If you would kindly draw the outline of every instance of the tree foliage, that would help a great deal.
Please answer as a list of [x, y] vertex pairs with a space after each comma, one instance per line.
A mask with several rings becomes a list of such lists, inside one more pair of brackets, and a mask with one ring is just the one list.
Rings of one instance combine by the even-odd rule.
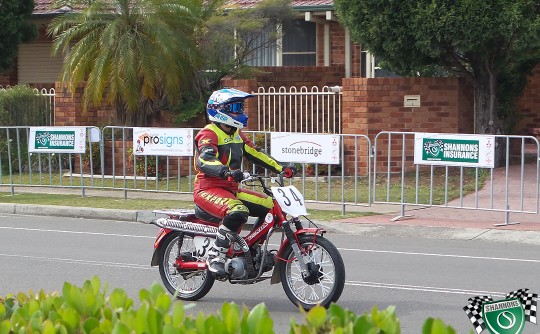
[[62, 71], [61, 80], [69, 84], [73, 92], [80, 82], [86, 81], [83, 97], [84, 106], [106, 102], [116, 106], [117, 122], [127, 125], [147, 125], [158, 110], [177, 110], [183, 121], [204, 110], [205, 101], [225, 75], [242, 73], [245, 69], [244, 63], [254, 49], [273, 43], [277, 40], [277, 35], [272, 35], [261, 43], [253, 43], [268, 26], [276, 27], [291, 11], [288, 0], [266, 0], [247, 10], [224, 11], [223, 0], [94, 0], [58, 0], [54, 3], [57, 8], [68, 6], [76, 10], [54, 18], [47, 30], [54, 38], [54, 51], [58, 53], [65, 52], [67, 56]]
[[37, 29], [35, 25], [28, 22], [34, 8], [34, 0], [0, 0], [0, 28], [0, 73], [11, 69], [15, 60], [19, 44], [22, 42], [29, 42], [37, 36]]
[[220, 4], [213, 13], [207, 19], [202, 29], [198, 30], [196, 38], [201, 62], [199, 66], [193, 67], [193, 77], [192, 84], [183, 92], [182, 103], [177, 106], [179, 121], [184, 121], [205, 111], [206, 102], [212, 91], [219, 88], [221, 79], [227, 76], [242, 78], [251, 77], [259, 71], [255, 68], [246, 64], [258, 50], [275, 46], [281, 37], [281, 25], [293, 18], [293, 13], [290, 0], [263, 0], [258, 2], [251, 8], [230, 8], [230, 3]]
[[540, 62], [540, 3], [536, 0], [414, 0], [408, 1], [386, 0], [336, 0], [335, 4], [341, 22], [350, 29], [353, 38], [383, 60], [386, 68], [402, 75], [427, 75], [435, 73], [465, 77], [473, 84], [475, 95], [475, 132], [497, 134], [509, 129], [509, 115], [515, 103], [516, 98], [520, 96], [533, 67]]
[[196, 66], [198, 58], [194, 33], [202, 24], [207, 9], [201, 0], [97, 0], [90, 2], [79, 0], [64, 0], [55, 2], [58, 7], [67, 5], [73, 8], [83, 8], [82, 10], [64, 14], [54, 19], [47, 29], [54, 37], [54, 53], [66, 52], [66, 57], [60, 79], [68, 83], [73, 92], [80, 82], [86, 81], [83, 97], [84, 105], [106, 102], [116, 106], [118, 122], [130, 125], [146, 125], [155, 112], [159, 111], [180, 100], [180, 91], [188, 85], [192, 74], [192, 66]]

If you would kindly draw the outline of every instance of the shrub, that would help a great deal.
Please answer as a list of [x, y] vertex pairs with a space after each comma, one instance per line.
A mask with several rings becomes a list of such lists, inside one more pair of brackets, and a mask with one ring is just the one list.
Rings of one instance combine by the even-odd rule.
[[[137, 333], [165, 334], [180, 333], [246, 334], [250, 333], [267, 334], [273, 333], [273, 322], [264, 304], [260, 304], [249, 310], [245, 306], [241, 308], [233, 303], [224, 303], [220, 311], [215, 314], [206, 315], [201, 313], [194, 317], [186, 316], [185, 312], [191, 305], [184, 306], [181, 302], [172, 300], [170, 295], [158, 283], [154, 283], [149, 290], [140, 290], [139, 295], [140, 303], [139, 308], [135, 310], [133, 300], [129, 298], [124, 290], [115, 287], [107, 296], [107, 286], [102, 290], [99, 278], [95, 277], [78, 287], [66, 282], [61, 293], [46, 294], [43, 290], [36, 294], [31, 291], [27, 294], [21, 293], [0, 298], [0, 334], [23, 333], [116, 333], [120, 334]], [[334, 304], [327, 310], [322, 307], [315, 307], [305, 314], [306, 324], [297, 324], [292, 319], [290, 333], [320, 334], [326, 333], [397, 334], [401, 331], [393, 306], [381, 312], [375, 308], [370, 312], [359, 316]], [[454, 334], [455, 332], [440, 320], [428, 319], [423, 328], [423, 334]]]
[[30, 86], [15, 86], [15, 87], [3, 90], [0, 90], [0, 125], [5, 126], [40, 126], [47, 125], [50, 117], [50, 111], [47, 107], [47, 97], [37, 94]]

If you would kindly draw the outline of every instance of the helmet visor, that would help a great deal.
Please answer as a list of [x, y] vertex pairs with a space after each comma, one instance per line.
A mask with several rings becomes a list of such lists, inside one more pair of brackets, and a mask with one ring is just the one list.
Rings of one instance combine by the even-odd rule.
[[224, 110], [229, 113], [240, 114], [242, 114], [244, 111], [244, 103], [242, 102], [234, 102], [236, 103], [231, 103], [224, 106]]

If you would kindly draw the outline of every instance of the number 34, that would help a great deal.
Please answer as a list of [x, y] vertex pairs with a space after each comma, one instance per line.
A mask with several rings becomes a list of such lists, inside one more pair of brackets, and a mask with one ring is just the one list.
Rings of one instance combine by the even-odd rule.
[[292, 189], [294, 188], [278, 188], [277, 190], [279, 193], [283, 198], [283, 202], [286, 206], [290, 206], [292, 205], [292, 201], [291, 200], [287, 195], [285, 191], [285, 190], [289, 190], [290, 194], [294, 201], [298, 202], [299, 206], [304, 206], [303, 202], [301, 198], [301, 194], [300, 196]]

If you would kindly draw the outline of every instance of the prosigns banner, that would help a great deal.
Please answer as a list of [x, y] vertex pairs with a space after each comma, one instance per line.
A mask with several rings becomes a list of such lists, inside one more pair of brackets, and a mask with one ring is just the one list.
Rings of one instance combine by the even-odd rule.
[[469, 135], [445, 134], [423, 133], [416, 133], [414, 144], [414, 164], [440, 165], [474, 167], [494, 168], [495, 140], [495, 136], [485, 135]]
[[133, 128], [133, 146], [135, 155], [155, 155], [178, 156], [193, 156], [193, 129], [175, 128]]
[[280, 133], [271, 133], [271, 155], [277, 160], [283, 162], [315, 163], [322, 164], [340, 164], [340, 135], [324, 134]]
[[85, 153], [86, 147], [86, 127], [30, 127], [29, 140], [29, 152], [38, 153]]

